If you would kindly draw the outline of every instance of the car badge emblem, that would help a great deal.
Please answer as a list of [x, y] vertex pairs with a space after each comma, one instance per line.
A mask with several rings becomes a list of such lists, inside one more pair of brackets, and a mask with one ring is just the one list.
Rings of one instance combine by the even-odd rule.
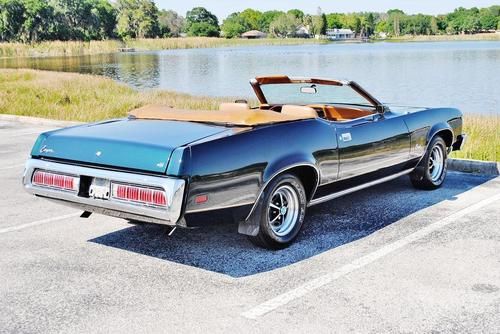
[[162, 162], [160, 162], [155, 165], [159, 168], [163, 168], [164, 167], [164, 163]]
[[94, 154], [96, 154], [96, 156], [100, 157], [102, 153], [101, 151], [98, 151]]
[[341, 140], [345, 142], [350, 141], [352, 140], [351, 133], [342, 133], [341, 136]]
[[47, 146], [45, 145], [40, 149], [40, 153], [52, 153], [54, 152], [53, 149], [47, 148]]

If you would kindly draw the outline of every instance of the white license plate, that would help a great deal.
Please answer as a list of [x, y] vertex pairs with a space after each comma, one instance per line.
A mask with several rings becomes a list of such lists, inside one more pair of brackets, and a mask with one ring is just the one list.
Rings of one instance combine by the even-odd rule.
[[110, 181], [106, 179], [98, 178], [93, 178], [91, 185], [89, 189], [89, 197], [96, 199], [109, 199], [110, 195]]

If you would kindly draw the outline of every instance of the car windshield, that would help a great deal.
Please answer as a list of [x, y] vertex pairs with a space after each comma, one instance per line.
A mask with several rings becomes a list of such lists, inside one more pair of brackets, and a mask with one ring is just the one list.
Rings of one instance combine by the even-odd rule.
[[300, 105], [323, 104], [344, 104], [368, 106], [373, 106], [370, 102], [360, 95], [348, 85], [339, 86], [335, 85], [296, 83], [284, 83], [280, 84], [273, 84], [261, 85], [262, 91], [266, 99], [268, 104], [295, 104]]

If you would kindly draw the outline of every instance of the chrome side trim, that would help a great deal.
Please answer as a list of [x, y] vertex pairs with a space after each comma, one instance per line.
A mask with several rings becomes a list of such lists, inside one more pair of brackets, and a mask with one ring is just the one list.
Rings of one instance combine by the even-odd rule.
[[414, 170], [411, 168], [389, 176], [363, 184], [347, 189], [337, 192], [312, 200], [308, 203], [308, 207], [328, 201], [360, 190], [382, 183], [389, 181], [404, 175], [408, 174]]
[[245, 221], [248, 220], [254, 211], [258, 203], [263, 192], [269, 183], [278, 175], [290, 169], [301, 166], [305, 166], [312, 167], [315, 169], [317, 177], [316, 184], [312, 191], [311, 198], [313, 198], [316, 191], [319, 185], [321, 176], [320, 174], [320, 170], [314, 164], [308, 163], [297, 163], [283, 168], [274, 173], [269, 179], [269, 180], [265, 182], [259, 191], [255, 202], [254, 202], [252, 207], [249, 213], [245, 219]]
[[[31, 194], [61, 201], [90, 208], [86, 211], [102, 211], [106, 210], [144, 217], [154, 218], [166, 222], [175, 223], [180, 219], [185, 185], [185, 180], [167, 177], [159, 177], [129, 173], [57, 163], [38, 159], [29, 159], [26, 164], [23, 176], [23, 184], [26, 191]], [[73, 193], [65, 192], [50, 188], [37, 186], [32, 183], [32, 175], [36, 169], [41, 169], [49, 171], [57, 172], [76, 175], [102, 178], [122, 183], [149, 186], [159, 188], [164, 190], [167, 197], [168, 205], [166, 209], [135, 204], [112, 199], [104, 200], [78, 196], [78, 193]]]

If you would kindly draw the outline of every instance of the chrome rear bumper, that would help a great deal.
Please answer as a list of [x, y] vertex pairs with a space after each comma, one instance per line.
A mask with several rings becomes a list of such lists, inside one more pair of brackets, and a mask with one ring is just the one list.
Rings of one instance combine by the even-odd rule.
[[[131, 219], [170, 225], [175, 225], [180, 218], [182, 210], [182, 206], [185, 184], [185, 180], [168, 177], [160, 177], [130, 173], [58, 163], [36, 159], [29, 159], [26, 164], [23, 176], [23, 184], [26, 191], [31, 194], [48, 198], [90, 212], [95, 212], [126, 219]], [[106, 179], [111, 181], [129, 184], [159, 188], [165, 191], [168, 204], [166, 208], [161, 208], [144, 205], [111, 198], [105, 200], [82, 196], [80, 192], [71, 192], [34, 185], [32, 181], [33, 172], [38, 169], [72, 175]]]

